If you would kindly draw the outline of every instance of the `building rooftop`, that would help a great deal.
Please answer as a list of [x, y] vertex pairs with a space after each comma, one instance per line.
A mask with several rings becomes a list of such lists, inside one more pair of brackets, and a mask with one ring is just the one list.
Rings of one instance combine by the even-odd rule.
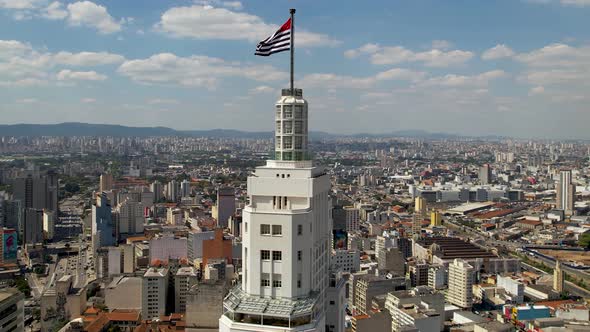
[[319, 299], [317, 296], [303, 298], [295, 300], [264, 298], [256, 296], [250, 296], [242, 291], [240, 283], [230, 291], [224, 301], [224, 306], [228, 309], [236, 313], [251, 314], [262, 314], [277, 317], [293, 317], [310, 315]]
[[449, 260], [457, 258], [469, 259], [470, 258], [497, 258], [498, 256], [494, 254], [463, 240], [459, 238], [445, 237], [431, 237], [420, 239], [417, 243], [423, 247], [427, 248], [434, 244], [438, 246], [437, 250], [434, 254], [442, 259]]

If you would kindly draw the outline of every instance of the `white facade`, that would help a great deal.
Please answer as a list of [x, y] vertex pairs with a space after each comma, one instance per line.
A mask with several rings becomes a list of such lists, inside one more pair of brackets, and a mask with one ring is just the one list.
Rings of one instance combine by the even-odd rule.
[[143, 209], [143, 205], [135, 200], [127, 199], [119, 204], [116, 211], [117, 224], [118, 235], [129, 236], [143, 233], [144, 229], [144, 221], [145, 221]]
[[191, 267], [181, 267], [177, 272], [174, 279], [175, 287], [175, 313], [182, 313], [186, 312], [187, 302], [190, 290], [193, 285], [197, 284], [198, 280], [197, 274], [195, 268]]
[[334, 265], [338, 268], [342, 270], [343, 272], [347, 272], [352, 273], [360, 271], [360, 251], [356, 250], [332, 250], [332, 265]]
[[447, 301], [462, 308], [470, 308], [473, 303], [473, 291], [474, 273], [475, 271], [473, 267], [465, 261], [461, 259], [456, 259], [448, 267], [449, 271]]
[[170, 259], [180, 259], [188, 257], [187, 248], [187, 238], [181, 237], [176, 237], [170, 234], [165, 235], [160, 237], [156, 237], [150, 240], [150, 262], [153, 262], [154, 260], [167, 261]]
[[142, 286], [142, 317], [148, 319], [157, 318], [165, 314], [167, 296], [168, 282], [168, 268], [151, 268], [143, 275]]
[[248, 178], [248, 188], [249, 204], [243, 209], [242, 284], [230, 291], [224, 302], [224, 313], [220, 320], [220, 331], [325, 331], [326, 295], [329, 282], [331, 228], [330, 202], [329, 198], [330, 180], [323, 168], [313, 166], [311, 161], [307, 159], [307, 102], [303, 99], [301, 90], [296, 90], [293, 96], [289, 91], [283, 90], [283, 95], [276, 104], [276, 123], [275, 160], [268, 160], [266, 166], [258, 167], [253, 176]]
[[52, 240], [54, 236], [55, 218], [55, 212], [46, 210], [44, 210], [43, 213], [43, 229], [48, 240]]

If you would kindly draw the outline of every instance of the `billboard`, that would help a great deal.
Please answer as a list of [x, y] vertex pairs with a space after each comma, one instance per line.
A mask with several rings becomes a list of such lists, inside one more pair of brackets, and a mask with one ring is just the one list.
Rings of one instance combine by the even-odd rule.
[[2, 242], [3, 244], [3, 259], [6, 261], [15, 261], [17, 257], [17, 251], [18, 245], [17, 238], [17, 234], [15, 230], [4, 229]]
[[347, 248], [347, 232], [344, 230], [333, 230], [333, 243], [334, 249], [338, 250], [339, 249], [346, 250]]

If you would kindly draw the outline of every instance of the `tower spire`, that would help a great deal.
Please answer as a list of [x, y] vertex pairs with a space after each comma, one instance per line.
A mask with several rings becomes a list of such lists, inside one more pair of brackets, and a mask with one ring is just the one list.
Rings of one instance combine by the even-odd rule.
[[292, 8], [290, 9], [291, 21], [291, 28], [290, 49], [290, 87], [291, 95], [295, 97], [294, 84], [294, 48], [295, 32], [294, 15], [296, 11], [296, 9]]

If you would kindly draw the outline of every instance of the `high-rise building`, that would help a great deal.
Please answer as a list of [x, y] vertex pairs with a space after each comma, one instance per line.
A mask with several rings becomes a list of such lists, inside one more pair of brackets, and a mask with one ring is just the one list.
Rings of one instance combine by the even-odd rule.
[[115, 211], [115, 224], [118, 231], [117, 234], [119, 238], [126, 238], [136, 234], [140, 234], [144, 232], [144, 221], [145, 221], [143, 205], [139, 202], [131, 199], [127, 199], [118, 205]]
[[575, 186], [572, 182], [572, 174], [570, 170], [565, 170], [560, 172], [559, 177], [557, 184], [557, 195], [556, 200], [558, 209], [564, 210], [567, 215], [572, 215], [574, 211], [575, 191]]
[[194, 267], [180, 267], [176, 273], [174, 281], [174, 285], [175, 313], [182, 313], [186, 312], [187, 305], [187, 301], [191, 287], [195, 285], [198, 281], [198, 277], [196, 271]]
[[234, 215], [236, 206], [235, 205], [235, 193], [234, 188], [230, 187], [219, 187], [217, 193], [217, 223], [218, 227], [224, 228], [228, 228], [228, 221], [231, 216]]
[[100, 175], [99, 191], [108, 191], [113, 189], [113, 178], [112, 174], [104, 173]]
[[474, 268], [467, 262], [461, 259], [455, 259], [449, 266], [447, 301], [450, 303], [463, 308], [470, 308], [473, 303], [473, 292], [472, 287], [474, 282], [475, 272]]
[[166, 198], [170, 201], [177, 201], [178, 197], [178, 185], [176, 181], [177, 180], [172, 180], [167, 184], [166, 189]]
[[182, 181], [180, 186], [181, 196], [182, 198], [186, 198], [190, 196], [190, 182], [186, 179]]
[[109, 203], [106, 192], [102, 192], [96, 196], [96, 201], [92, 208], [92, 241], [94, 250], [107, 246], [112, 246], [117, 242], [114, 236], [115, 232], [112, 214], [111, 206]]
[[162, 185], [159, 181], [155, 180], [150, 186], [150, 189], [154, 196], [154, 202], [158, 202], [161, 201], [162, 197]]
[[553, 280], [553, 289], [558, 292], [560, 293], [564, 291], [565, 273], [562, 268], [562, 263], [558, 260], [556, 260], [556, 263], [554, 271]]
[[351, 231], [358, 231], [360, 227], [360, 211], [359, 209], [352, 206], [347, 206], [343, 208], [345, 214], [346, 230], [346, 231], [350, 232]]
[[166, 313], [166, 304], [169, 284], [168, 281], [168, 274], [169, 272], [167, 268], [160, 268], [150, 267], [143, 276], [142, 285], [142, 316], [146, 319], [158, 318]]
[[24, 238], [24, 244], [34, 244], [43, 242], [43, 209], [27, 208], [25, 215]]
[[435, 227], [436, 226], [441, 226], [442, 224], [442, 214], [438, 211], [432, 211], [431, 214], [430, 223], [431, 221], [431, 226]]
[[43, 213], [43, 230], [45, 234], [45, 238], [48, 240], [52, 240], [54, 236], [55, 222], [55, 212], [51, 211], [44, 210]]
[[422, 197], [415, 197], [415, 205], [413, 218], [412, 223], [412, 235], [415, 237], [419, 237], [421, 234], [422, 226], [422, 222], [426, 215], [426, 200]]
[[24, 332], [24, 295], [15, 288], [5, 288], [0, 291], [0, 322], [2, 322], [2, 331]]
[[13, 193], [14, 199], [21, 202], [21, 212], [24, 217], [23, 221], [18, 229], [21, 234], [24, 234], [24, 228], [26, 227], [27, 209], [31, 208], [39, 210], [45, 209], [49, 211], [58, 212], [58, 194], [59, 186], [57, 173], [50, 171], [45, 175], [41, 176], [35, 172], [24, 177], [15, 179], [13, 183]]
[[330, 178], [323, 168], [314, 167], [307, 150], [307, 104], [300, 89], [290, 90], [285, 89], [275, 108], [275, 159], [267, 161], [266, 165], [256, 168], [255, 175], [248, 178], [248, 188], [249, 204], [243, 209], [242, 282], [231, 290], [224, 302], [224, 314], [220, 319], [220, 331], [283, 331], [287, 325], [290, 331], [325, 331], [327, 298], [329, 279], [330, 245], [332, 230], [330, 215]]
[[478, 176], [480, 184], [488, 184], [491, 182], [492, 176], [491, 172], [491, 168], [489, 164], [485, 164], [480, 167], [479, 172], [479, 176]]

